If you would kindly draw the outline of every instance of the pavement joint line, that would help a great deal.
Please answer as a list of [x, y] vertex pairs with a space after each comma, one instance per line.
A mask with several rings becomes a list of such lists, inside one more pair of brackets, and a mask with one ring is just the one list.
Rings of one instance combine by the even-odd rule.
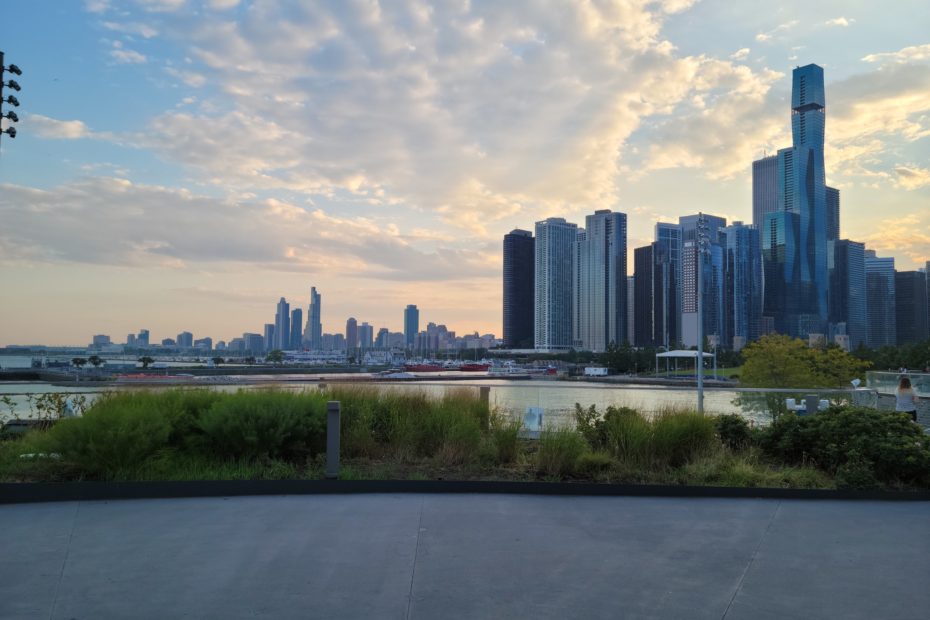
[[737, 583], [735, 590], [720, 620], [725, 620], [735, 599], [741, 590], [744, 581], [752, 565], [778, 514], [782, 505], [782, 500], [779, 500], [767, 526], [759, 540]]
[[60, 587], [63, 581], [63, 577], [70, 554], [75, 527], [78, 514], [81, 504], [80, 500], [76, 504], [73, 516], [64, 558], [58, 580], [55, 587], [49, 615], [49, 620], [53, 618], [56, 610]]
[[415, 546], [415, 553], [411, 572], [410, 585], [408, 593], [408, 603], [405, 618], [409, 620], [411, 612], [413, 597], [413, 590], [416, 567], [418, 556], [419, 545], [422, 528], [422, 523], [423, 509], [425, 502], [425, 496], [421, 501], [418, 520], [416, 545]]

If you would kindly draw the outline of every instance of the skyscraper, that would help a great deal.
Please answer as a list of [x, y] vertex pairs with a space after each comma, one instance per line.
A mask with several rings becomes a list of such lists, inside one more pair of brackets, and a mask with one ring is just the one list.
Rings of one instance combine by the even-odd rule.
[[303, 324], [302, 315], [302, 309], [296, 308], [291, 311], [290, 326], [290, 335], [288, 348], [292, 350], [301, 350], [303, 347], [302, 328]]
[[291, 331], [290, 328], [290, 310], [289, 305], [285, 298], [281, 297], [278, 304], [275, 318], [274, 343], [274, 348], [281, 350], [289, 349]]
[[177, 344], [178, 348], [193, 348], [193, 336], [191, 332], [183, 331], [177, 335]]
[[544, 350], [563, 350], [572, 348], [573, 318], [572, 314], [574, 269], [576, 247], [577, 225], [566, 222], [563, 218], [550, 218], [536, 223], [535, 266], [535, 292], [534, 337], [536, 349]]
[[[663, 346], [669, 349], [676, 347], [681, 342], [681, 329], [682, 291], [681, 287], [682, 251], [682, 229], [680, 225], [660, 222], [655, 225], [655, 242], [654, 259], [656, 264], [655, 283], [653, 289], [653, 302], [659, 304], [655, 308], [655, 324], [660, 327], [656, 334], [657, 346]], [[655, 294], [658, 288], [662, 288], [661, 295]]]
[[840, 229], [840, 192], [837, 188], [826, 187], [826, 210], [827, 221], [826, 225], [828, 241], [835, 241], [839, 239]]
[[845, 332], [849, 339], [850, 348], [855, 349], [867, 342], [867, 313], [865, 259], [865, 251], [864, 244], [848, 240], [837, 240], [834, 249], [834, 265], [831, 271], [831, 311], [830, 322], [835, 325], [845, 324]]
[[306, 327], [304, 333], [304, 340], [309, 350], [314, 351], [322, 350], [321, 300], [321, 296], [317, 291], [315, 287], [311, 287], [310, 296], [310, 304], [308, 310], [308, 317]]
[[351, 355], [358, 347], [359, 342], [358, 333], [358, 326], [355, 317], [351, 317], [346, 321], [345, 340], [347, 353]]
[[654, 260], [653, 256], [654, 244], [634, 249], [634, 326], [633, 345], [637, 347], [648, 347], [656, 345], [653, 309]]
[[273, 350], [275, 347], [275, 325], [267, 322], [264, 326], [264, 350], [267, 352]]
[[533, 301], [535, 276], [534, 265], [535, 241], [530, 231], [516, 229], [504, 236], [503, 249], [503, 334], [504, 346], [510, 348], [534, 348], [534, 306]]
[[928, 323], [927, 274], [921, 271], [902, 271], [895, 274], [896, 345], [902, 345], [919, 343], [928, 340]]
[[761, 231], [763, 227], [765, 215], [777, 209], [777, 156], [765, 156], [753, 162], [752, 167], [753, 217], [753, 224]]
[[606, 210], [600, 210], [586, 217], [585, 231], [578, 231], [574, 288], [575, 300], [573, 307], [574, 321], [574, 342], [583, 350], [600, 352], [605, 350], [611, 343], [619, 345], [629, 339], [626, 333], [627, 309], [626, 305], [627, 253], [627, 215]]
[[894, 258], [886, 258], [876, 257], [874, 251], [866, 250], [865, 259], [867, 323], [867, 346], [875, 349], [885, 346], [894, 346], [897, 334], [896, 320], [895, 287], [895, 277]]
[[632, 345], [635, 338], [635, 276], [630, 274], [627, 278], [627, 327], [626, 334], [627, 338], [626, 342]]
[[408, 304], [404, 311], [404, 324], [405, 344], [407, 349], [413, 349], [416, 336], [419, 331], [419, 311], [416, 305]]
[[697, 346], [697, 308], [698, 222], [703, 216], [708, 244], [703, 263], [704, 269], [702, 274], [704, 335], [711, 342], [716, 342], [723, 346], [728, 346], [724, 332], [724, 254], [720, 239], [720, 233], [726, 225], [726, 218], [703, 214], [681, 216], [678, 221], [682, 231], [681, 286], [681, 342], [687, 347]]
[[358, 332], [359, 346], [360, 350], [365, 351], [371, 350], [373, 346], [374, 335], [373, 328], [368, 322], [364, 322], [358, 326]]
[[[778, 265], [766, 265], [765, 315], [772, 318], [777, 331], [804, 338], [813, 333], [826, 333], [829, 319], [829, 279], [828, 268], [829, 236], [828, 223], [838, 234], [839, 220], [839, 204], [838, 193], [833, 194], [831, 207], [837, 210], [835, 216], [828, 216], [824, 163], [825, 95], [822, 67], [812, 64], [793, 69], [792, 96], [792, 146], [778, 151], [776, 177], [776, 211], [763, 215], [763, 253], [778, 246], [779, 251], [774, 254], [770, 251], [765, 260], [778, 259]], [[773, 213], [791, 213], [793, 218], [772, 219]], [[779, 274], [774, 288], [770, 288], [769, 273]], [[777, 244], [772, 235], [779, 237]]]
[[762, 299], [762, 257], [759, 230], [754, 226], [747, 226], [738, 221], [723, 229], [722, 233], [725, 243], [725, 318], [726, 326], [724, 330], [729, 342], [721, 343], [738, 350], [761, 336]]

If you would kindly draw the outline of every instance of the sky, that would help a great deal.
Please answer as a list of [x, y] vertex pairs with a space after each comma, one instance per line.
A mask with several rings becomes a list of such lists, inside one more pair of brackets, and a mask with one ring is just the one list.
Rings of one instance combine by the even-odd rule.
[[186, 330], [221, 341], [263, 329], [282, 295], [306, 313], [311, 285], [322, 294], [323, 330], [341, 333], [349, 316], [400, 332], [404, 306], [419, 305], [422, 325], [431, 320], [458, 332], [502, 333], [502, 235], [554, 215], [583, 225], [584, 215], [606, 208], [627, 213], [629, 250], [651, 242], [655, 223], [700, 211], [751, 222], [751, 161], [790, 144], [791, 69], [813, 62], [824, 67], [827, 99], [827, 183], [841, 190], [841, 235], [895, 258], [898, 269], [916, 269], [930, 259], [930, 5], [924, 1], [875, 2], [511, 1], [88, 0], [4, 2], [0, 51], [22, 68], [18, 136], [0, 141], [0, 344], [84, 345], [101, 332], [122, 343], [126, 334], [149, 328], [154, 342]]

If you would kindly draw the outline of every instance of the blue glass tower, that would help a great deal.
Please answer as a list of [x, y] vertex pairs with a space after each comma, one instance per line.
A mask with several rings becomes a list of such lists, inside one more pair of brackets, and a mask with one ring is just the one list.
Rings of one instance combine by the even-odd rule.
[[722, 230], [722, 235], [725, 241], [725, 266], [726, 334], [733, 340], [729, 343], [736, 350], [761, 337], [762, 295], [762, 267], [759, 230], [754, 226], [744, 225], [740, 222], [735, 222], [730, 226]]
[[[838, 194], [831, 196], [831, 205], [837, 212], [829, 215], [824, 163], [825, 107], [823, 68], [812, 64], [794, 69], [792, 91], [792, 147], [777, 151], [776, 211], [765, 215], [763, 226], [763, 253], [781, 243], [787, 244], [779, 250], [778, 265], [766, 266], [765, 316], [773, 317], [776, 331], [803, 338], [812, 333], [826, 333], [830, 314], [829, 238], [835, 239], [838, 234]], [[788, 219], [771, 219], [773, 213], [793, 213], [793, 221], [789, 227]], [[787, 232], [777, 242], [771, 239], [773, 232]], [[781, 280], [774, 282], [768, 279], [770, 273], [780, 273]]]

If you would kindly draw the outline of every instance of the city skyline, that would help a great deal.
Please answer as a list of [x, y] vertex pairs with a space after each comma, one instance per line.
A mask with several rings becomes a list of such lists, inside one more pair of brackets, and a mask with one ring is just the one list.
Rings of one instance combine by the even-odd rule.
[[842, 198], [840, 230], [831, 235], [863, 243], [904, 271], [923, 267], [930, 256], [930, 41], [921, 25], [930, 21], [930, 9], [918, 2], [886, 7], [850, 7], [843, 3], [783, 3], [777, 12], [710, 2], [636, 5], [528, 4], [456, 6], [380, 5], [173, 0], [117, 3], [95, 0], [82, 3], [18, 3], [5, 8], [5, 20], [18, 25], [4, 36], [3, 52], [23, 69], [19, 136], [4, 140], [0, 176], [0, 279], [4, 284], [0, 344], [86, 344], [89, 333], [133, 334], [142, 324], [160, 337], [184, 330], [216, 337], [256, 330], [269, 321], [267, 303], [283, 296], [308, 316], [308, 282], [327, 294], [322, 330], [335, 333], [349, 315], [398, 330], [397, 310], [412, 301], [457, 332], [501, 333], [501, 236], [552, 216], [578, 223], [603, 208], [628, 215], [627, 264], [633, 266], [633, 250], [654, 241], [655, 224], [700, 211], [747, 223], [754, 221], [751, 162], [790, 144], [791, 71], [796, 65], [821, 64], [827, 75], [826, 181]]

